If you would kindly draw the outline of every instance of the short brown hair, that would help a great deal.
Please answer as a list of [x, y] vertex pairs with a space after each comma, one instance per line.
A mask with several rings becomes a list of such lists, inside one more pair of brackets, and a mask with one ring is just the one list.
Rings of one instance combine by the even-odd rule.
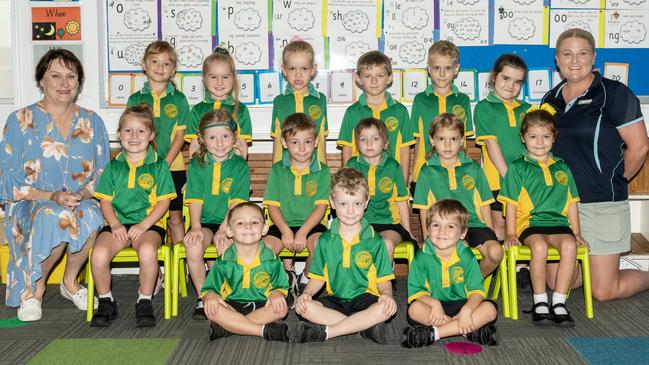
[[264, 212], [262, 208], [258, 205], [252, 202], [246, 201], [248, 202], [242, 202], [235, 205], [230, 209], [227, 215], [227, 219], [229, 223], [234, 213], [234, 212], [245, 207], [250, 207], [254, 208], [258, 211], [260, 216], [264, 219]]
[[591, 50], [594, 54], [596, 46], [595, 41], [593, 35], [589, 32], [585, 30], [578, 28], [573, 28], [565, 31], [558, 36], [556, 43], [555, 50], [555, 54], [558, 54], [561, 43], [565, 40], [569, 38], [580, 38], [586, 40], [591, 48]]
[[367, 179], [363, 173], [355, 169], [347, 167], [343, 167], [337, 171], [334, 175], [332, 175], [330, 189], [332, 198], [335, 190], [341, 190], [345, 193], [353, 196], [359, 193], [363, 194], [366, 199], [369, 195], [369, 189]]
[[51, 49], [44, 54], [39, 61], [35, 69], [35, 79], [38, 88], [42, 90], [40, 82], [55, 60], [59, 60], [67, 69], [76, 72], [79, 86], [79, 92], [81, 92], [85, 78], [82, 64], [75, 54], [68, 50], [62, 48], [60, 49]]
[[315, 63], [315, 53], [313, 47], [307, 42], [303, 40], [294, 40], [286, 45], [282, 52], [282, 62], [286, 64], [286, 59], [289, 53], [307, 53], [311, 58], [311, 64]]
[[468, 212], [464, 206], [458, 201], [453, 199], [444, 199], [437, 202], [428, 210], [427, 217], [427, 224], [429, 227], [433, 216], [438, 215], [443, 218], [446, 218], [452, 216], [457, 218], [459, 222], [460, 228], [462, 232], [466, 231], [468, 227]]
[[360, 56], [357, 62], [357, 66], [356, 71], [357, 75], [361, 76], [361, 71], [375, 67], [384, 66], [389, 75], [392, 75], [392, 71], [391, 62], [390, 58], [382, 52], [376, 50], [367, 52]]
[[159, 54], [168, 53], [169, 59], [172, 63], [175, 71], [177, 67], [177, 56], [175, 51], [172, 45], [166, 41], [152, 41], [146, 48], [142, 60], [142, 65], [144, 65], [149, 57]]
[[[118, 134], [121, 130], [128, 117], [134, 117], [141, 121], [155, 136], [156, 132], [155, 125], [153, 121], [154, 117], [153, 111], [150, 105], [145, 103], [143, 103], [136, 105], [132, 106], [124, 110], [124, 111], [120, 117], [118, 124]], [[152, 146], [155, 151], [157, 149], [155, 138], [149, 142]]]
[[449, 41], [445, 40], [441, 40], [436, 42], [429, 48], [428, 53], [428, 64], [432, 56], [436, 54], [438, 55], [447, 56], [452, 59], [455, 63], [459, 63], [459, 50], [455, 44]]
[[[457, 130], [461, 137], [464, 138], [464, 122], [456, 115], [452, 113], [443, 113], [434, 118], [429, 128], [428, 135], [430, 139], [434, 139], [435, 134], [442, 129], [446, 129]], [[463, 145], [460, 150], [464, 150]], [[433, 151], [435, 149], [431, 146]]]
[[354, 137], [357, 144], [359, 139], [361, 131], [368, 129], [372, 127], [376, 128], [384, 143], [388, 141], [388, 133], [387, 128], [382, 121], [375, 118], [365, 118], [358, 123], [354, 131]]
[[558, 134], [558, 132], [554, 116], [549, 112], [545, 110], [541, 109], [536, 110], [527, 112], [524, 117], [521, 123], [520, 135], [523, 136], [525, 135], [530, 127], [545, 127], [549, 129], [555, 140]]
[[301, 131], [312, 130], [315, 136], [317, 136], [316, 124], [314, 122], [310, 117], [303, 113], [295, 113], [286, 117], [282, 123], [281, 127], [282, 133], [282, 138], [286, 139], [292, 136]]

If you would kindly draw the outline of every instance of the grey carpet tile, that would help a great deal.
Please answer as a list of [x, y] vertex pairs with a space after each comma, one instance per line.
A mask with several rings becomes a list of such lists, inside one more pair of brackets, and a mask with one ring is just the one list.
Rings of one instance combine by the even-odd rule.
[[50, 342], [49, 340], [29, 339], [15, 338], [17, 339], [7, 339], [9, 336], [4, 333], [4, 329], [0, 329], [0, 364], [5, 365], [16, 365], [23, 364], [30, 360], [33, 356], [42, 350]]

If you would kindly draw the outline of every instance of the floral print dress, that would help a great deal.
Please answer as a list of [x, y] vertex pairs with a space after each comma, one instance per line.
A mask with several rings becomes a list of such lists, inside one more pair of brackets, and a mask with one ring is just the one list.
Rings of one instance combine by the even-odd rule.
[[110, 157], [109, 140], [102, 119], [94, 112], [81, 108], [73, 118], [69, 136], [61, 136], [50, 114], [35, 103], [11, 114], [8, 118], [0, 145], [0, 203], [4, 203], [6, 215], [5, 226], [10, 253], [9, 265], [7, 271], [6, 305], [16, 307], [35, 291], [35, 282], [41, 278], [41, 264], [56, 246], [67, 242], [69, 252], [78, 252], [91, 234], [103, 225], [103, 218], [97, 202], [92, 199], [83, 200], [75, 210], [70, 211], [49, 200], [23, 200], [33, 189], [53, 192], [63, 190], [76, 193], [86, 187], [92, 193], [99, 176]]

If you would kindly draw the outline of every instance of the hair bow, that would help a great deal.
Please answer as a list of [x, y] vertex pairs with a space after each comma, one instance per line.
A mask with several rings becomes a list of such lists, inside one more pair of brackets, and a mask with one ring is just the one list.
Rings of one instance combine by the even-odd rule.
[[544, 103], [540, 105], [533, 105], [527, 110], [527, 114], [528, 113], [539, 110], [543, 110], [549, 113], [553, 116], [557, 113], [553, 106], [548, 103]]

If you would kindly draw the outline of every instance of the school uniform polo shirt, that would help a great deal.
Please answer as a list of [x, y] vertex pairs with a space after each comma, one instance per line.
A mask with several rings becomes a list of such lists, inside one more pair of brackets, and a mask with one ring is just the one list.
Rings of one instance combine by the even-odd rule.
[[334, 219], [329, 230], [323, 233], [319, 238], [309, 271], [309, 278], [325, 282], [328, 295], [345, 301], [349, 301], [365, 293], [369, 293], [376, 296], [380, 295], [377, 284], [394, 279], [394, 275], [391, 262], [383, 238], [377, 233], [373, 229], [366, 219], [362, 219], [360, 231], [351, 242], [347, 242], [339, 233], [339, 219]]
[[511, 204], [517, 207], [516, 231], [519, 236], [527, 227], [553, 227], [570, 226], [567, 218], [569, 205], [580, 201], [574, 178], [568, 165], [561, 159], [550, 155], [547, 165], [526, 155], [514, 161], [509, 167], [497, 200], [505, 204]]
[[[127, 160], [125, 151], [120, 152], [114, 159], [110, 161], [104, 170], [96, 187], [94, 194], [95, 198], [104, 199], [110, 201], [119, 221], [123, 224], [137, 224], [147, 217], [159, 202], [166, 199], [174, 199], [176, 194], [169, 168], [165, 160], [159, 157], [150, 145], [148, 151], [144, 159], [134, 165]], [[160, 221], [155, 224], [162, 226]]]
[[201, 223], [220, 224], [225, 220], [230, 204], [248, 201], [250, 189], [250, 177], [248, 165], [245, 160], [231, 151], [226, 160], [219, 162], [214, 161], [211, 154], [207, 153], [205, 162], [201, 164], [200, 157], [194, 157], [190, 163], [184, 201], [186, 205], [193, 203], [202, 204], [201, 217]]
[[408, 304], [422, 296], [427, 295], [440, 301], [451, 301], [464, 300], [473, 294], [478, 294], [485, 298], [483, 280], [477, 260], [469, 247], [461, 240], [457, 243], [456, 248], [447, 261], [437, 255], [435, 247], [431, 240], [427, 239], [422, 248], [417, 253], [409, 270], [408, 279]]
[[527, 151], [521, 141], [520, 132], [520, 128], [523, 117], [531, 105], [521, 100], [514, 100], [511, 106], [506, 104], [491, 91], [487, 97], [477, 104], [474, 111], [474, 121], [476, 129], [476, 144], [482, 146], [483, 168], [492, 191], [500, 189], [502, 178], [490, 158], [487, 151], [485, 140], [490, 139], [496, 139], [502, 152], [507, 165], [508, 165]]
[[388, 132], [388, 140], [389, 144], [388, 149], [390, 156], [399, 162], [401, 161], [400, 148], [412, 145], [415, 143], [413, 136], [414, 131], [411, 125], [407, 108], [402, 104], [394, 100], [390, 93], [386, 92], [386, 102], [379, 108], [372, 108], [367, 103], [365, 93], [361, 94], [358, 101], [347, 108], [344, 115], [339, 136], [336, 144], [343, 147], [350, 147], [352, 150], [352, 156], [357, 156], [359, 153], [357, 149], [355, 138], [355, 129], [357, 125], [361, 120], [372, 117], [381, 120], [386, 125]]
[[414, 133], [414, 137], [423, 139], [425, 149], [420, 149], [416, 157], [413, 174], [413, 179], [416, 183], [420, 171], [422, 167], [426, 162], [426, 156], [429, 156], [432, 148], [430, 144], [429, 135], [430, 126], [435, 118], [441, 114], [446, 113], [453, 113], [464, 122], [465, 137], [473, 135], [473, 127], [470, 100], [467, 95], [459, 91], [455, 85], [453, 85], [449, 94], [445, 96], [441, 96], [434, 91], [434, 85], [428, 85], [425, 91], [418, 93], [413, 100], [411, 118], [413, 124], [416, 128]]
[[[288, 116], [295, 113], [304, 113], [310, 117], [314, 122], [316, 126], [316, 132], [319, 138], [319, 142], [317, 148], [317, 154], [318, 158], [321, 162], [326, 163], [326, 159], [324, 146], [329, 130], [328, 131], [326, 104], [327, 102], [326, 96], [316, 90], [312, 83], [308, 83], [308, 94], [303, 96], [295, 92], [288, 83], [283, 93], [277, 96], [273, 101], [271, 132], [271, 137], [279, 144], [282, 137], [282, 132], [281, 125]], [[274, 155], [273, 162], [279, 162], [282, 158], [282, 149], [278, 149]]]
[[[204, 100], [191, 108], [190, 115], [190, 121], [187, 126], [187, 130], [185, 136], [185, 140], [190, 141], [197, 137], [200, 122], [204, 115], [213, 110], [224, 109], [234, 114], [234, 100], [231, 96], [223, 100], [216, 100], [212, 98], [210, 93], [206, 90]], [[238, 126], [236, 137], [244, 140], [248, 143], [252, 142], [252, 129], [249, 111], [246, 105], [242, 103], [238, 103], [237, 110], [237, 115], [233, 115], [234, 120]]]
[[552, 150], [554, 154], [563, 158], [573, 171], [582, 203], [613, 201], [623, 201], [628, 199], [628, 182], [624, 176], [625, 165], [622, 150], [624, 143], [617, 130], [644, 120], [638, 98], [622, 83], [602, 77], [599, 72], [594, 72], [594, 79], [588, 89], [581, 95], [570, 101], [564, 100], [562, 93], [565, 81], [546, 94], [542, 101], [552, 105], [557, 112], [555, 117], [559, 133]]
[[484, 173], [479, 165], [461, 151], [458, 160], [454, 166], [444, 166], [437, 154], [433, 154], [421, 171], [420, 181], [416, 184], [413, 208], [422, 209], [428, 209], [436, 202], [443, 199], [453, 199], [459, 201], [467, 210], [469, 214], [469, 227], [487, 227], [480, 211], [481, 207], [493, 203], [494, 199], [489, 187]]
[[289, 227], [301, 227], [317, 205], [329, 205], [331, 175], [328, 166], [318, 160], [314, 154], [311, 165], [303, 171], [297, 171], [291, 164], [287, 153], [281, 161], [272, 165], [267, 181], [263, 204], [267, 206], [271, 205], [279, 207], [285, 220]]
[[245, 263], [238, 254], [236, 244], [232, 244], [217, 260], [208, 274], [201, 290], [202, 294], [209, 292], [215, 293], [225, 300], [240, 302], [265, 302], [272, 290], [277, 290], [286, 296], [288, 292], [288, 280], [283, 268], [283, 264], [279, 259], [262, 241], [258, 244], [259, 252], [250, 264]]
[[352, 157], [347, 163], [347, 167], [353, 168], [363, 173], [368, 180], [370, 200], [365, 213], [365, 219], [372, 224], [400, 224], [401, 222], [397, 203], [409, 201], [409, 193], [400, 165], [384, 151], [382, 157], [381, 162], [377, 165], [370, 165], [361, 154], [356, 157]]

